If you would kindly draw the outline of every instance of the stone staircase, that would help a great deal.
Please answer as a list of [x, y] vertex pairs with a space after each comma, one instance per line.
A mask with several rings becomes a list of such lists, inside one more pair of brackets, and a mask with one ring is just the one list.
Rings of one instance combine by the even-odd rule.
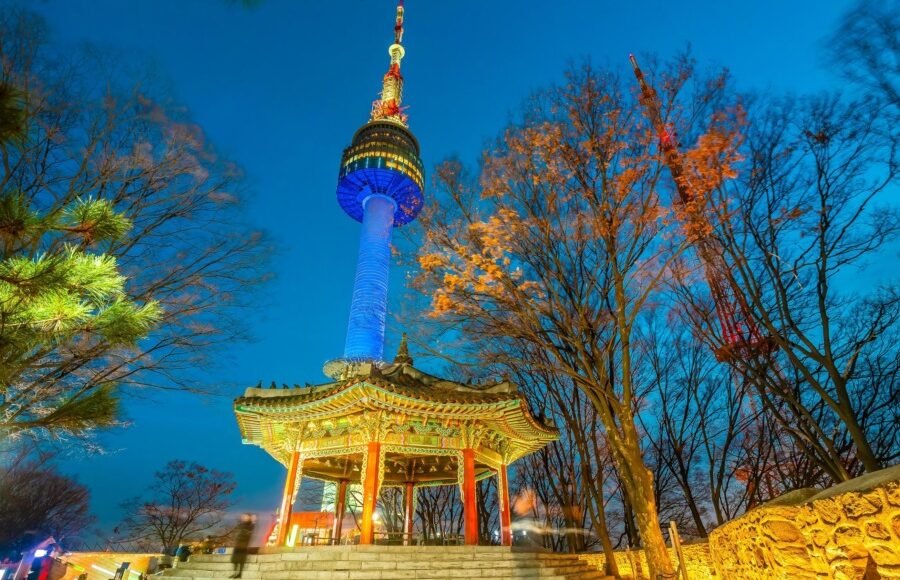
[[[512, 579], [574, 580], [604, 580], [608, 578], [594, 567], [574, 555], [521, 551], [507, 547], [469, 546], [363, 546], [353, 545], [274, 549], [262, 549], [259, 554], [248, 554], [242, 578], [246, 580], [364, 580], [490, 578], [495, 580]], [[165, 570], [163, 576], [195, 580], [222, 579], [231, 577], [233, 570], [229, 555], [193, 555], [188, 562], [178, 562], [177, 567]]]

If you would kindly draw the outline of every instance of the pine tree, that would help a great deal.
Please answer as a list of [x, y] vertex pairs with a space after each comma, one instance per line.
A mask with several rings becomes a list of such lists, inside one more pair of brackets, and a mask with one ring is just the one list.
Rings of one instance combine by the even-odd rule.
[[[40, 429], [54, 434], [79, 433], [115, 423], [119, 412], [113, 384], [95, 380], [79, 381], [80, 374], [91, 373], [90, 365], [47, 365], [48, 361], [64, 359], [63, 352], [97, 350], [102, 353], [109, 346], [128, 348], [148, 333], [159, 320], [160, 310], [156, 302], [136, 303], [125, 292], [125, 278], [120, 272], [115, 258], [103, 252], [105, 246], [126, 236], [132, 224], [106, 200], [87, 197], [51, 211], [42, 211], [17, 190], [0, 190], [0, 386], [0, 438]], [[0, 95], [0, 142], [7, 143], [28, 138], [22, 119], [20, 91], [8, 84], [1, 84]], [[76, 356], [77, 361], [91, 360]]]
[[167, 88], [127, 71], [114, 72], [93, 51], [60, 51], [47, 41], [51, 32], [41, 17], [25, 8], [0, 6], [0, 223], [1, 281], [0, 293], [0, 436], [27, 431], [63, 435], [116, 421], [115, 391], [121, 394], [154, 388], [214, 391], [197, 370], [220, 360], [212, 355], [245, 339], [253, 292], [267, 277], [268, 246], [263, 233], [251, 227], [240, 204], [245, 190], [240, 166], [218, 152], [183, 108], [170, 98]]

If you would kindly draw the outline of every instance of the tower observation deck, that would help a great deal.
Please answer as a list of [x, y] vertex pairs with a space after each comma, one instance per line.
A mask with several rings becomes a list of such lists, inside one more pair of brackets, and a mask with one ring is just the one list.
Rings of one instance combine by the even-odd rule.
[[424, 168], [419, 155], [419, 143], [407, 127], [407, 118], [401, 106], [403, 82], [400, 66], [405, 51], [402, 45], [404, 6], [401, 0], [397, 8], [393, 44], [389, 46], [390, 66], [383, 79], [381, 98], [373, 103], [370, 120], [357, 131], [342, 156], [337, 191], [338, 202], [348, 215], [362, 224], [356, 273], [343, 358], [325, 364], [325, 373], [337, 377], [350, 362], [381, 362], [383, 353], [392, 230], [414, 220], [423, 206]]

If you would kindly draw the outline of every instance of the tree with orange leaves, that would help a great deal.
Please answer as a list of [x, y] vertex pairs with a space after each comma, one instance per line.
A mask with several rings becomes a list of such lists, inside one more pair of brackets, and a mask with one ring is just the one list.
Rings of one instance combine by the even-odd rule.
[[[534, 96], [522, 123], [508, 129], [497, 143], [485, 153], [477, 185], [473, 185], [459, 162], [448, 162], [437, 168], [438, 204], [426, 210], [420, 220], [426, 235], [419, 251], [418, 288], [431, 296], [431, 316], [477, 342], [481, 360], [512, 367], [519, 365], [540, 366], [565, 378], [586, 395], [599, 414], [621, 484], [630, 499], [653, 577], [671, 577], [675, 571], [666, 549], [655, 505], [653, 475], [644, 462], [641, 431], [636, 427], [637, 399], [633, 340], [645, 312], [661, 295], [674, 257], [679, 255], [686, 239], [697, 237], [695, 220], [674, 218], [700, 210], [682, 206], [673, 211], [655, 138], [631, 89], [613, 75], [586, 66], [567, 75], [565, 84]], [[688, 157], [693, 178], [705, 180], [707, 192], [733, 176], [733, 135], [718, 128], [706, 133]], [[692, 74], [684, 62], [669, 76], [671, 84], [682, 85]], [[526, 355], [535, 348], [546, 354], [540, 361]]]

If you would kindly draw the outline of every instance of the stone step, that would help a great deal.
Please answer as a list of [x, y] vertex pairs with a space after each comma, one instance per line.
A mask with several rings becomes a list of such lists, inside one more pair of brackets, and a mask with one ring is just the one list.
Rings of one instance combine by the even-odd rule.
[[[347, 568], [359, 568], [368, 565], [378, 568], [388, 568], [404, 564], [424, 565], [429, 564], [438, 564], [442, 566], [450, 566], [464, 569], [489, 567], [500, 568], [512, 568], [526, 566], [543, 566], [547, 567], [571, 565], [589, 566], [588, 564], [575, 560], [506, 559], [502, 560], [459, 560], [398, 558], [389, 560], [340, 559], [316, 559], [244, 564], [245, 572], [275, 572], [283, 570], [293, 570], [304, 569], [321, 565], [335, 565]], [[213, 572], [229, 570], [233, 568], [232, 563], [183, 563], [173, 570], [186, 574], [202, 572]]]
[[[540, 576], [544, 571], [551, 571], [555, 573], [570, 573], [595, 570], [591, 567], [578, 565], [558, 566], [544, 566], [534, 563], [529, 563], [519, 566], [499, 567], [495, 566], [469, 567], [464, 568], [445, 565], [441, 563], [429, 562], [368, 563], [358, 562], [311, 562], [304, 566], [300, 566], [289, 569], [270, 571], [261, 571], [245, 569], [242, 576], [245, 580], [289, 578], [303, 572], [351, 570], [366, 570], [370, 571], [381, 570], [403, 571], [412, 570], [435, 570], [439, 571], [451, 569], [459, 570], [461, 575], [482, 570], [492, 570], [500, 574], [505, 574], [513, 571], [534, 572]], [[228, 576], [234, 571], [230, 567], [226, 569], [214, 570], [174, 570], [166, 574], [170, 577], [181, 578], [195, 578], [211, 576]]]
[[[284, 556], [307, 553], [321, 554], [326, 553], [338, 554], [355, 553], [384, 553], [389, 554], [398, 553], [406, 555], [415, 554], [425, 554], [429, 556], [444, 555], [466, 555], [479, 557], [483, 555], [514, 554], [535, 557], [563, 558], [572, 556], [567, 554], [508, 548], [510, 547], [486, 546], [386, 546], [373, 545], [367, 546], [356, 545], [352, 546], [330, 546], [287, 548], [264, 548], [258, 553], [247, 554], [248, 561], [279, 559]], [[220, 561], [230, 559], [230, 554], [195, 554], [190, 559], [194, 561]]]
[[[524, 562], [514, 566], [499, 566], [486, 564], [479, 566], [449, 566], [444, 562], [362, 562], [342, 561], [336, 562], [322, 561], [298, 562], [289, 568], [267, 571], [253, 570], [245, 567], [242, 576], [245, 580], [268, 579], [276, 580], [293, 577], [302, 572], [354, 570], [382, 571], [432, 570], [441, 571], [450, 569], [459, 570], [461, 575], [486, 569], [495, 571], [499, 574], [505, 574], [513, 571], [532, 572], [541, 577], [544, 572], [562, 573], [566, 574], [594, 570], [591, 567], [579, 564], [545, 566], [535, 562]], [[211, 576], [228, 576], [234, 571], [231, 565], [213, 570], [198, 570], [177, 568], [166, 573], [167, 577], [184, 578], [197, 578]]]
[[[492, 580], [534, 580], [539, 577], [522, 573], [499, 575], [489, 573], [476, 576], [470, 575], [466, 576], [450, 575], [444, 572], [433, 571], [379, 572], [375, 574], [356, 571], [322, 571], [320, 572], [310, 572], [300, 576], [294, 576], [291, 580], [446, 580], [451, 580], [462, 577], [471, 578], [482, 578]], [[539, 580], [612, 580], [614, 578], [589, 572], [574, 574], [541, 576]], [[232, 577], [226, 576], [197, 577], [196, 580], [224, 580]]]
[[[528, 551], [496, 547], [449, 546], [445, 547], [359, 546], [334, 546], [271, 550], [248, 555], [241, 580], [391, 580], [414, 579], [433, 580], [462, 578], [504, 580], [522, 579], [543, 580], [606, 580], [606, 576], [575, 555]], [[230, 555], [197, 555], [162, 574], [167, 578], [194, 580], [219, 580], [228, 578], [234, 573]]]
[[[530, 560], [551, 562], [570, 559], [575, 556], [564, 554], [512, 552], [442, 552], [434, 553], [418, 551], [403, 552], [399, 551], [346, 551], [342, 552], [310, 550], [273, 554], [247, 555], [247, 566], [264, 566], [268, 564], [292, 561], [315, 560], [351, 560], [376, 561], [419, 560], [464, 561], [517, 561]], [[209, 569], [217, 569], [215, 566], [224, 563], [230, 564], [230, 555], [199, 555], [193, 557], [187, 562], [180, 562], [179, 566], [203, 568], [208, 564], [215, 567]]]
[[[504, 559], [500, 560], [456, 560], [417, 558], [406, 558], [381, 559], [372, 560], [355, 558], [345, 559], [314, 559], [244, 564], [245, 572], [256, 572], [265, 573], [294, 570], [311, 569], [321, 566], [336, 566], [348, 569], [358, 569], [368, 565], [374, 568], [384, 569], [407, 565], [415, 566], [430, 565], [468, 569], [490, 567], [502, 569], [532, 566], [550, 567], [568, 565], [578, 565], [589, 566], [589, 564], [575, 560]], [[223, 562], [221, 563], [201, 563], [195, 564], [183, 563], [173, 570], [186, 575], [197, 575], [198, 573], [227, 571], [233, 568], [231, 563]]]
[[[429, 580], [448, 580], [454, 578], [484, 578], [496, 580], [528, 579], [537, 580], [611, 580], [612, 577], [595, 570], [584, 570], [561, 572], [535, 569], [503, 570], [486, 569], [461, 571], [457, 570], [423, 570], [310, 570], [281, 575], [282, 580], [398, 580], [406, 578]], [[191, 576], [192, 580], [221, 580], [232, 577], [230, 574], [217, 574], [205, 576]], [[244, 575], [240, 578], [249, 580], [248, 576]], [[267, 574], [266, 579], [271, 578]]]

